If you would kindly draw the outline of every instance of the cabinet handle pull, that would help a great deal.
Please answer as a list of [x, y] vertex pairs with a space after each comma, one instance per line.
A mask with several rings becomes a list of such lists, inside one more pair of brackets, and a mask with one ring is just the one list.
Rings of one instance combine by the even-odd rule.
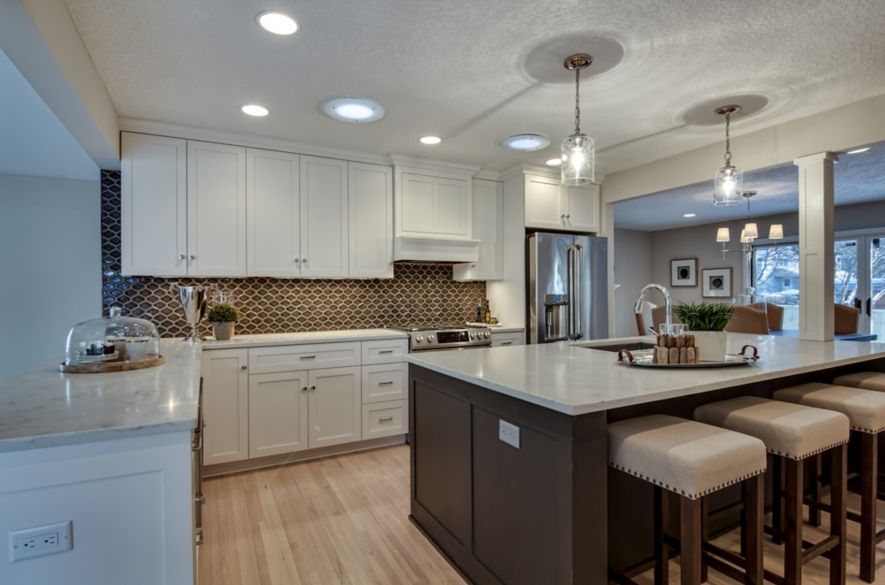
[[306, 355], [298, 357], [301, 360], [306, 360], [315, 359], [316, 357], [316, 355]]
[[388, 422], [393, 421], [393, 416], [386, 416], [378, 419], [379, 422]]
[[381, 350], [380, 349], [379, 354], [392, 354], [394, 350]]
[[499, 344], [502, 345], [512, 345], [513, 342], [511, 341], [503, 341]]
[[195, 498], [195, 503], [200, 504], [200, 505], [205, 504], [206, 500], [206, 499], [205, 495], [200, 495], [196, 497]]
[[247, 370], [248, 366], [246, 365], [242, 365], [241, 368], [241, 370]]
[[383, 381], [378, 383], [379, 386], [390, 385], [394, 384], [394, 382], [392, 381]]

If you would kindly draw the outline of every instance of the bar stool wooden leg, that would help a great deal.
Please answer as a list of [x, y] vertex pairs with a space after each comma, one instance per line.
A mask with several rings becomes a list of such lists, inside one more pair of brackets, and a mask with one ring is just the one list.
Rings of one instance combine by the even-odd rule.
[[681, 546], [680, 551], [681, 585], [698, 585], [702, 583], [701, 577], [702, 563], [702, 502], [700, 498], [693, 500], [681, 496], [680, 501], [680, 536]]
[[862, 580], [871, 583], [875, 580], [876, 564], [877, 519], [878, 461], [878, 435], [866, 433], [860, 433], [861, 439], [861, 521], [860, 568], [859, 575]]
[[[821, 455], [816, 455], [809, 458], [808, 473], [810, 477], [811, 489], [811, 496], [814, 502], [820, 502], [821, 488], [820, 474], [821, 472]], [[819, 508], [815, 507], [809, 507], [809, 518], [808, 522], [811, 526], [818, 527], [821, 525], [821, 513]]]
[[801, 584], [803, 563], [802, 552], [803, 500], [803, 472], [804, 462], [791, 459], [783, 459], [785, 471], [784, 508], [783, 512], [785, 533], [784, 538], [785, 543], [784, 560], [784, 577], [786, 585], [797, 585]]
[[844, 585], [846, 581], [846, 567], [847, 503], [846, 499], [847, 493], [847, 444], [832, 450], [831, 509], [830, 519], [831, 525], [831, 535], [838, 536], [839, 540], [838, 546], [831, 551], [829, 568], [830, 572], [829, 585]]
[[654, 585], [668, 585], [669, 579], [669, 547], [666, 541], [665, 533], [668, 521], [668, 507], [663, 488], [654, 485], [654, 532], [655, 552]]
[[772, 541], [776, 544], [783, 544], [782, 536], [784, 531], [783, 504], [783, 472], [782, 458], [778, 456], [772, 457], [771, 474], [772, 498], [772, 520], [771, 525], [774, 530]]
[[[702, 543], [707, 542], [708, 536], [707, 514], [708, 510], [708, 503], [706, 498], [701, 498], [701, 511], [702, 523], [701, 527]], [[701, 558], [701, 583], [707, 583], [708, 579], [708, 564], [706, 561], [702, 551]]]
[[743, 513], [741, 529], [742, 553], [746, 561], [745, 585], [762, 585], [764, 577], [763, 564], [763, 541], [761, 537], [764, 523], [764, 475], [759, 475], [742, 483], [743, 501]]

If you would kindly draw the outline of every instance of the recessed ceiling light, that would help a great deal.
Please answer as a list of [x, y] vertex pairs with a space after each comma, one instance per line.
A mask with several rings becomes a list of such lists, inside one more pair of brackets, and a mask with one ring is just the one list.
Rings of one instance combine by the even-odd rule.
[[694, 213], [687, 213], [683, 214], [684, 219], [685, 218], [692, 218], [696, 217], [696, 214]]
[[559, 166], [563, 163], [561, 158], [553, 158], [546, 161], [546, 165], [551, 166]]
[[847, 151], [847, 154], [857, 154], [866, 152], [870, 150], [870, 147], [862, 147], [864, 148], [860, 148], [852, 150]]
[[273, 11], [266, 11], [258, 14], [256, 18], [259, 25], [269, 32], [279, 35], [293, 35], [298, 29], [298, 24], [292, 17], [284, 13]]
[[437, 136], [428, 135], [430, 136], [424, 136], [419, 139], [422, 144], [429, 145], [436, 145], [442, 142], [442, 139]]
[[241, 110], [242, 112], [250, 116], [259, 117], [263, 117], [268, 115], [269, 111], [266, 107], [256, 104], [249, 104], [241, 106]]
[[354, 97], [343, 97], [326, 100], [323, 105], [323, 111], [329, 116], [338, 120], [352, 122], [373, 122], [382, 118], [385, 114], [384, 108], [377, 102], [368, 98]]
[[507, 149], [522, 151], [534, 151], [542, 149], [550, 145], [550, 139], [541, 134], [531, 133], [523, 133], [510, 136], [503, 139], [500, 144]]

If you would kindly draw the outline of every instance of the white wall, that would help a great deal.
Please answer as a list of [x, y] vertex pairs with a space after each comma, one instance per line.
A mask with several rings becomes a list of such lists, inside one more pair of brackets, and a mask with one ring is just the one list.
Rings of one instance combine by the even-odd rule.
[[0, 174], [0, 312], [0, 380], [9, 378], [64, 355], [66, 335], [71, 326], [80, 321], [101, 315], [100, 185], [98, 181], [89, 181]]
[[[642, 287], [652, 281], [651, 272], [651, 241], [652, 233], [632, 230], [614, 229], [614, 259], [613, 272], [616, 289], [615, 294], [614, 337], [632, 336], [637, 334], [634, 313], [634, 304]], [[654, 299], [648, 299], [655, 303]]]

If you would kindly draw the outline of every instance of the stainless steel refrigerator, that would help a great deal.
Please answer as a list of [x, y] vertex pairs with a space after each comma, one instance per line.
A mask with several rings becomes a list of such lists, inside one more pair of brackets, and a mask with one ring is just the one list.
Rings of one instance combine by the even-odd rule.
[[537, 232], [527, 237], [527, 297], [528, 301], [527, 316], [529, 343], [544, 343], [560, 341], [604, 338], [608, 336], [607, 284], [607, 238], [581, 235]]

